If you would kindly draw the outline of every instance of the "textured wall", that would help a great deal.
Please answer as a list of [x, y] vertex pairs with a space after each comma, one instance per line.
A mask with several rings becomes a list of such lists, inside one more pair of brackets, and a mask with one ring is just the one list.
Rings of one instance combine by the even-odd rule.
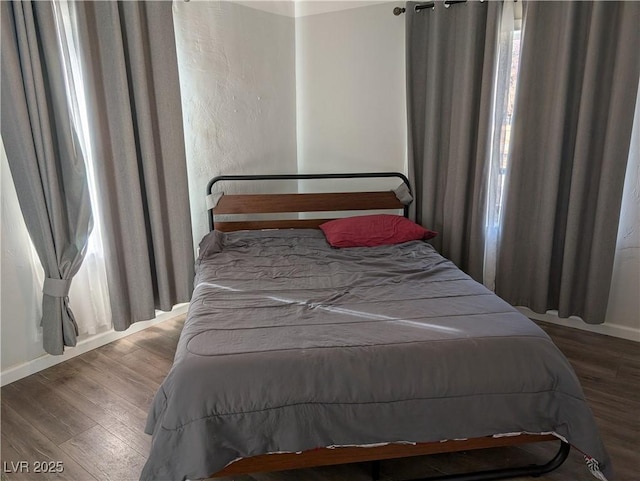
[[205, 186], [212, 176], [223, 174], [293, 173], [297, 171], [296, 154], [295, 54], [295, 18], [266, 12], [231, 2], [174, 2], [174, 16], [182, 96], [191, 207], [195, 243], [208, 231], [205, 202]]

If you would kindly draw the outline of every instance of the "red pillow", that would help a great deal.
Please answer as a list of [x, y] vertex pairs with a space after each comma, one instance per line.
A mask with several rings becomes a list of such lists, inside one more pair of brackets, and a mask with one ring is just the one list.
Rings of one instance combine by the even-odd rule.
[[333, 220], [322, 224], [318, 227], [323, 231], [328, 242], [333, 247], [368, 247], [401, 243], [413, 240], [428, 239], [435, 237], [437, 233], [429, 230], [401, 216], [385, 214], [358, 216]]

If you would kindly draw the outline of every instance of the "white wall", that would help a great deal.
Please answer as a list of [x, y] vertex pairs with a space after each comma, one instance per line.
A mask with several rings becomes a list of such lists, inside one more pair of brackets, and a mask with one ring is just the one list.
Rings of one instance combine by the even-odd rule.
[[208, 232], [205, 198], [205, 187], [211, 177], [222, 174], [296, 173], [297, 169], [296, 156], [295, 49], [295, 18], [247, 7], [252, 3], [212, 2], [174, 2], [174, 17], [182, 96], [191, 209], [195, 244]]
[[[321, 14], [323, 13], [343, 11], [346, 10], [384, 3], [388, 3], [388, 0], [294, 0], [295, 8], [295, 16], [298, 17]], [[394, 8], [398, 4], [393, 4]]]
[[0, 141], [1, 209], [1, 272], [0, 331], [1, 345], [0, 362], [3, 369], [38, 357], [45, 354], [42, 347], [41, 330], [38, 324], [41, 314], [43, 272], [32, 246], [18, 203], [16, 191], [11, 176], [3, 144]]
[[[392, 14], [394, 3], [384, 3], [339, 11], [299, 17], [296, 20], [296, 79], [298, 162], [298, 171], [307, 173], [318, 172], [380, 171], [387, 170], [406, 172], [405, 37], [404, 17], [397, 17]], [[309, 11], [311, 5], [306, 5], [304, 11]]]

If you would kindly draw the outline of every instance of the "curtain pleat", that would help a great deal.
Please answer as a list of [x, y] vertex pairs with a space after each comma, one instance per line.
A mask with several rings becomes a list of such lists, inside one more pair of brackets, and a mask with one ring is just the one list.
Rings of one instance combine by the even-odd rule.
[[82, 61], [99, 195], [99, 207], [103, 221], [109, 292], [115, 330], [124, 330], [134, 322], [155, 317], [155, 309], [169, 311], [175, 304], [189, 301], [193, 282], [193, 252], [180, 93], [171, 2], [120, 2], [98, 1], [75, 3]]
[[445, 7], [443, 2], [437, 2], [434, 9], [415, 10], [416, 2], [407, 2], [407, 86], [409, 175], [415, 190], [415, 201], [411, 210], [417, 222], [428, 228], [439, 232], [433, 243], [438, 250], [477, 280], [482, 282], [484, 267], [486, 203], [491, 150], [494, 104], [494, 86], [497, 74], [497, 54], [502, 2], [469, 2]]
[[58, 40], [52, 2], [26, 2], [0, 2], [2, 39], [1, 52], [2, 85], [1, 94], [1, 122], [2, 136], [11, 172], [26, 225], [44, 269], [42, 328], [44, 349], [51, 354], [62, 354], [65, 346], [75, 346], [78, 328], [69, 304], [68, 294], [72, 278], [81, 266], [92, 224], [92, 214], [83, 156], [73, 127], [66, 95], [62, 57]]
[[557, 309], [560, 317], [579, 316], [589, 323], [604, 323], [610, 287], [626, 165], [628, 156], [640, 67], [638, 48], [640, 44], [640, 4], [636, 2], [528, 2], [526, 6], [520, 75], [512, 135], [512, 150], [505, 197], [504, 216], [496, 277], [496, 292], [512, 304], [526, 306], [539, 313]]

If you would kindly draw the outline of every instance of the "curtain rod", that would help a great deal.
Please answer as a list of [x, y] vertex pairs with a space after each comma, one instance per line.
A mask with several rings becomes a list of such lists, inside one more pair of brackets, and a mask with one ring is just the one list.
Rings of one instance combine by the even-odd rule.
[[[431, 9], [435, 9], [435, 2], [433, 1], [422, 4], [415, 5], [415, 11], [417, 12], [422, 10]], [[460, 3], [466, 3], [467, 0], [445, 0], [443, 3], [446, 8], [452, 5]], [[406, 8], [402, 7], [395, 7], [393, 10], [393, 15], [398, 16], [406, 12]], [[481, 4], [486, 0], [480, 0]]]

